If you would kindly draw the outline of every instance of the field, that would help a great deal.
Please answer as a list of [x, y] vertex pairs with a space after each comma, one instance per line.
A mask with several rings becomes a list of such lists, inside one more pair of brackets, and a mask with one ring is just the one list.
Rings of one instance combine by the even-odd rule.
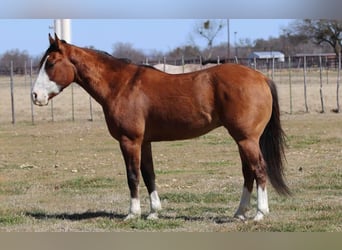
[[[283, 126], [288, 138], [286, 174], [293, 196], [289, 198], [280, 197], [269, 187], [270, 214], [264, 221], [257, 223], [250, 221], [244, 222], [236, 221], [232, 217], [238, 205], [243, 181], [237, 147], [224, 129], [220, 128], [202, 137], [185, 141], [163, 142], [153, 144], [154, 159], [157, 177], [157, 184], [163, 208], [158, 221], [146, 221], [149, 205], [147, 193], [142, 182], [140, 189], [143, 215], [141, 220], [122, 221], [128, 210], [129, 196], [123, 160], [117, 143], [109, 136], [100, 107], [93, 101], [93, 122], [89, 121], [89, 98], [80, 88], [74, 85], [75, 121], [71, 123], [71, 87], [54, 99], [54, 118], [55, 122], [51, 122], [51, 107], [42, 108], [34, 107], [35, 117], [35, 126], [31, 122], [29, 87], [23, 84], [15, 88], [16, 114], [16, 125], [11, 124], [9, 89], [4, 79], [0, 80], [0, 200], [0, 231], [199, 231], [297, 231], [316, 231], [342, 232], [342, 119], [341, 115], [329, 111], [336, 108], [336, 85], [334, 81], [324, 84], [326, 114], [320, 114], [319, 84], [313, 77], [308, 88], [309, 113], [303, 113], [303, 87], [299, 79], [293, 81], [293, 114], [289, 114], [289, 87], [285, 74], [277, 76], [275, 80], [278, 84], [281, 105]], [[256, 203], [254, 191], [250, 216], [254, 215]]]

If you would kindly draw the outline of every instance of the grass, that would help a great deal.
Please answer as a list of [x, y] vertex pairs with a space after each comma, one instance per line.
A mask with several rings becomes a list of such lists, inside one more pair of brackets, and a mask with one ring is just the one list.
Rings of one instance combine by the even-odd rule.
[[[205, 231], [250, 231], [263, 232], [267, 231], [296, 232], [342, 232], [342, 171], [341, 167], [342, 155], [341, 118], [339, 114], [283, 115], [283, 124], [288, 137], [286, 176], [294, 196], [287, 198], [279, 196], [269, 187], [270, 214], [262, 222], [256, 223], [250, 220], [245, 223], [234, 220], [232, 217], [238, 205], [243, 181], [237, 148], [224, 129], [219, 129], [197, 139], [187, 141], [154, 143], [153, 147], [158, 191], [160, 195], [163, 209], [160, 213], [158, 222], [146, 220], [149, 210], [149, 199], [142, 181], [140, 186], [142, 218], [131, 221], [122, 220], [128, 212], [129, 196], [124, 165], [119, 147], [108, 134], [103, 121], [85, 122], [67, 122], [43, 123], [33, 126], [28, 124], [12, 125], [1, 125], [0, 140], [0, 231], [160, 231]], [[251, 210], [247, 214], [252, 217], [255, 213], [256, 197], [255, 190], [252, 196]]]
[[97, 189], [102, 189], [111, 188], [115, 187], [115, 182], [114, 178], [104, 177], [100, 177], [86, 178], [82, 176], [66, 181], [65, 181], [60, 184], [55, 186], [55, 190], [60, 190], [66, 192], [76, 192], [74, 191], [87, 193], [90, 192], [97, 192]]
[[160, 198], [174, 203], [222, 203], [226, 203], [227, 201], [228, 196], [226, 194], [209, 192], [209, 193], [198, 194], [190, 192], [179, 192], [175, 193], [166, 193], [160, 196], [162, 197]]

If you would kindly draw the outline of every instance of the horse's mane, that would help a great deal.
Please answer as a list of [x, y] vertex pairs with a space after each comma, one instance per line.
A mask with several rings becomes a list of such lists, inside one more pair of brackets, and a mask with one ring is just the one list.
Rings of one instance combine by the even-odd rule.
[[101, 55], [108, 57], [112, 59], [118, 60], [126, 64], [130, 64], [135, 65], [139, 67], [149, 68], [154, 70], [161, 71], [153, 66], [148, 64], [140, 64], [134, 63], [131, 59], [127, 58], [118, 58], [107, 52], [102, 50], [94, 49], [89, 49]]
[[[131, 59], [127, 58], [118, 58], [109, 53], [105, 51], [91, 48], [83, 48], [91, 51], [101, 56], [103, 56], [113, 60], [118, 60], [126, 64], [130, 64], [135, 65], [139, 67], [143, 67], [148, 68], [159, 71], [159, 70], [152, 66], [153, 65], [143, 64], [139, 64], [133, 63]], [[46, 51], [40, 62], [40, 67], [41, 67], [46, 57], [49, 53], [59, 51], [59, 49], [55, 43], [54, 43], [50, 45], [50, 46]], [[64, 40], [60, 40], [62, 43], [66, 44], [68, 43]]]

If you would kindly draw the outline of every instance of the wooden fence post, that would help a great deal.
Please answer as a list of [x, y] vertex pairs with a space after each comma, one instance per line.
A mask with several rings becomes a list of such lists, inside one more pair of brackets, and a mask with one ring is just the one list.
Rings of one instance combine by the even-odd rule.
[[92, 98], [89, 94], [89, 101], [90, 115], [90, 121], [93, 121], [93, 109], [92, 102]]
[[303, 67], [304, 75], [304, 92], [305, 108], [305, 112], [308, 113], [308, 109], [307, 96], [307, 83], [306, 78], [307, 72], [306, 57], [305, 55], [304, 58], [304, 69]]
[[14, 90], [13, 73], [13, 61], [11, 61], [10, 64], [10, 83], [11, 99], [11, 103], [12, 119], [12, 124], [15, 124], [15, 116], [14, 99]]
[[321, 107], [321, 113], [324, 113], [325, 112], [324, 103], [323, 88], [322, 72], [322, 59], [320, 54], [319, 59], [320, 75], [320, 91]]
[[72, 101], [71, 99], [72, 103], [72, 121], [75, 121], [74, 108], [74, 85], [72, 82], [71, 87], [71, 93], [72, 97], [71, 95]]
[[53, 123], [54, 121], [54, 110], [53, 99], [50, 100], [51, 106], [51, 119]]
[[292, 114], [293, 110], [293, 104], [292, 99], [293, 101], [292, 94], [292, 79], [291, 64], [291, 58], [289, 55], [288, 59], [288, 63], [289, 77], [289, 87], [290, 103], [290, 114]]
[[341, 63], [341, 51], [338, 56], [338, 71], [337, 82], [336, 95], [337, 107], [336, 112], [339, 113], [340, 111], [339, 96], [339, 91], [340, 79]]
[[33, 63], [31, 58], [30, 65], [30, 87], [31, 85], [30, 92], [30, 98], [31, 102], [30, 100], [31, 110], [31, 117], [32, 125], [34, 125], [34, 108], [33, 104], [31, 90], [32, 92], [33, 86]]

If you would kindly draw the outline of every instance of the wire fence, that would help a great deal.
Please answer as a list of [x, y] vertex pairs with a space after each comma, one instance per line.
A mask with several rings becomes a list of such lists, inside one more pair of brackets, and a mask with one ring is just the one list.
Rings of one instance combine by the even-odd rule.
[[[259, 59], [237, 58], [230, 59], [230, 62], [243, 64], [260, 71], [269, 77], [277, 84], [280, 101], [281, 111], [286, 113], [329, 112], [340, 113], [339, 94], [341, 67], [341, 56], [333, 58], [325, 56], [310, 56], [305, 55], [298, 57], [288, 57], [281, 61], [274, 58], [263, 60]], [[95, 119], [104, 119], [102, 109], [78, 84], [73, 84], [57, 97], [51, 100], [48, 106], [44, 107], [37, 107], [32, 104], [31, 97], [31, 88], [36, 78], [38, 69], [31, 62], [24, 63], [24, 68], [17, 67], [12, 61], [6, 71], [0, 64], [0, 123], [19, 123], [26, 122], [34, 124], [43, 121], [47, 121], [51, 122], [65, 120], [75, 121], [76, 120], [85, 120], [92, 121]], [[219, 59], [204, 62], [200, 59], [188, 59], [168, 60], [164, 57], [162, 60], [154, 61], [145, 60], [144, 64], [156, 65], [161, 70], [170, 73], [183, 73], [202, 69], [224, 61]]]

